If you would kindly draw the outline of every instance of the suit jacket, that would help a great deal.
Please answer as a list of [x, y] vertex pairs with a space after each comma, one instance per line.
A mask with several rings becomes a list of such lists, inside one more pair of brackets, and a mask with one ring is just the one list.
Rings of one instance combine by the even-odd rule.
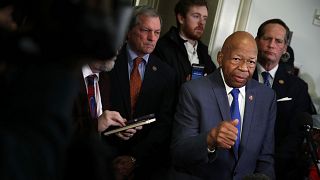
[[110, 72], [111, 88], [111, 94], [110, 98], [111, 104], [111, 109], [119, 112], [122, 116], [128, 120], [145, 115], [154, 113], [156, 117], [156, 122], [144, 126], [142, 130], [138, 131], [129, 141], [123, 141], [116, 137], [112, 137], [106, 141], [112, 144], [116, 151], [116, 155], [131, 155], [137, 159], [136, 163], [141, 167], [136, 169], [141, 171], [141, 177], [137, 171], [135, 175], [137, 179], [148, 179], [148, 174], [155, 172], [158, 167], [163, 167], [169, 165], [169, 148], [173, 115], [174, 83], [174, 72], [170, 67], [154, 55], [150, 55], [146, 67], [143, 81], [138, 99], [136, 103], [136, 108], [133, 116], [131, 116], [130, 99], [130, 82], [128, 72], [128, 58], [126, 46], [125, 45], [118, 55], [114, 69]]
[[[93, 131], [97, 132], [97, 120], [92, 119], [90, 113], [87, 92], [84, 80], [82, 73], [80, 73], [78, 78], [79, 78], [80, 83], [79, 84], [79, 90], [77, 98], [75, 99], [73, 111], [73, 122], [75, 126], [75, 130], [80, 132], [85, 131]], [[104, 73], [100, 73], [99, 76], [99, 83], [98, 81], [100, 93], [101, 98], [102, 108], [103, 111], [109, 109], [109, 105], [110, 87], [109, 77], [108, 74]]]
[[[295, 158], [297, 155], [297, 151], [301, 146], [303, 139], [303, 133], [302, 128], [303, 120], [296, 119], [297, 115], [302, 112], [307, 112], [311, 113], [312, 109], [311, 104], [311, 99], [308, 93], [308, 85], [304, 81], [297, 77], [293, 75], [287, 73], [283, 65], [279, 64], [279, 66], [274, 78], [272, 89], [276, 92], [277, 100], [287, 97], [293, 99], [286, 101], [277, 101], [277, 119], [275, 125], [275, 153], [276, 157], [283, 158]], [[255, 71], [253, 78], [258, 79], [257, 71]]]
[[241, 142], [239, 149], [239, 158], [237, 162], [232, 149], [229, 150], [217, 148], [214, 154], [207, 153], [207, 135], [211, 128], [216, 127], [222, 120], [231, 120], [230, 109], [224, 84], [219, 69], [206, 77], [188, 82], [182, 85], [173, 128], [173, 135], [172, 146], [173, 162], [177, 169], [186, 172], [194, 177], [199, 177], [206, 180], [215, 179], [242, 179], [244, 176], [255, 173], [262, 173], [274, 179], [273, 157], [274, 139], [273, 129], [276, 115], [276, 107], [275, 94], [272, 90], [265, 87], [254, 80], [249, 80], [246, 86], [245, 109], [242, 128]]
[[[97, 119], [93, 119], [90, 115], [89, 105], [85, 83], [83, 78], [82, 73], [79, 73], [79, 88], [78, 95], [75, 100], [73, 110], [73, 127], [74, 131], [71, 142], [68, 147], [67, 162], [66, 160], [64, 179], [92, 179], [96, 180], [109, 179], [111, 176], [111, 167], [109, 162], [111, 162], [112, 154], [107, 146], [103, 142], [97, 130]], [[108, 77], [100, 73], [99, 78], [99, 86], [102, 104], [102, 109], [105, 110], [108, 108], [109, 89]]]
[[[172, 27], [164, 36], [160, 38], [155, 49], [154, 54], [155, 54], [172, 67], [173, 67], [176, 72], [177, 80], [177, 87], [179, 88], [182, 83], [186, 82], [186, 77], [191, 74], [192, 69], [184, 43], [185, 42], [179, 35], [178, 29], [176, 27]], [[204, 65], [205, 69], [204, 68], [205, 73], [209, 74], [213, 72], [216, 68], [216, 67], [211, 58], [208, 54], [208, 47], [200, 41], [198, 41], [197, 53], [199, 60], [199, 64]]]

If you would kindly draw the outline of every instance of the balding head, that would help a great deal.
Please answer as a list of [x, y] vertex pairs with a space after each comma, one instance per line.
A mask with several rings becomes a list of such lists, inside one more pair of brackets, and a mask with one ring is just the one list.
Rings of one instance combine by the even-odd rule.
[[225, 41], [221, 50], [218, 54], [217, 60], [223, 72], [226, 83], [231, 87], [236, 87], [238, 88], [244, 86], [251, 77], [255, 69], [257, 57], [257, 48], [256, 43], [254, 37], [250, 33], [242, 31], [238, 31], [230, 35]]
[[235, 48], [242, 45], [246, 45], [255, 46], [256, 51], [257, 49], [256, 43], [254, 38], [250, 33], [243, 31], [238, 31], [236, 32], [235, 32], [229, 36], [228, 36], [223, 45], [221, 50], [224, 54], [224, 52]]

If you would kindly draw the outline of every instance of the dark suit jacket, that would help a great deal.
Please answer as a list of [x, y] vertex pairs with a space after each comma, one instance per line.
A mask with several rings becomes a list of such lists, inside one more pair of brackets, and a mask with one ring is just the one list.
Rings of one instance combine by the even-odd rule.
[[[82, 73], [79, 73], [79, 90], [77, 98], [75, 100], [73, 111], [73, 127], [74, 131], [71, 142], [68, 149], [67, 160], [65, 164], [65, 179], [89, 179], [100, 180], [107, 179], [111, 177], [111, 168], [110, 163], [112, 160], [112, 155], [108, 147], [103, 143], [99, 134], [97, 130], [97, 119], [93, 119], [90, 115], [89, 106], [86, 88]], [[106, 110], [108, 106], [109, 90], [108, 91], [109, 86], [108, 77], [105, 75], [99, 74], [99, 86], [103, 110]]]
[[[177, 87], [179, 88], [182, 83], [186, 82], [186, 77], [191, 74], [191, 69], [192, 69], [184, 43], [185, 42], [179, 35], [178, 29], [176, 27], [172, 27], [164, 36], [160, 38], [155, 49], [154, 53], [162, 60], [169, 64], [176, 71], [177, 81]], [[198, 41], [198, 45], [197, 52], [200, 64], [204, 65], [205, 69], [204, 70], [206, 74], [212, 73], [216, 68], [216, 67], [211, 58], [208, 54], [208, 47], [200, 41]]]
[[205, 77], [188, 82], [182, 85], [173, 128], [173, 134], [172, 147], [173, 161], [176, 168], [186, 172], [192, 176], [207, 180], [220, 179], [242, 179], [244, 176], [255, 173], [260, 173], [265, 174], [274, 179], [273, 155], [274, 141], [274, 136], [273, 129], [276, 116], [276, 108], [275, 93], [269, 88], [267, 88], [254, 80], [250, 80], [246, 86], [246, 92], [245, 109], [242, 128], [241, 142], [239, 149], [239, 158], [237, 162], [233, 150], [229, 150], [217, 148], [215, 154], [208, 154], [207, 149], [207, 134], [211, 128], [216, 127], [223, 120], [230, 120], [230, 109], [224, 84], [220, 72], [220, 68], [217, 71]]
[[[272, 89], [276, 92], [277, 100], [287, 97], [293, 99], [286, 101], [281, 101], [277, 102], [277, 117], [275, 125], [275, 162], [277, 166], [282, 166], [278, 168], [283, 168], [283, 167], [282, 163], [286, 163], [290, 162], [293, 167], [292, 171], [297, 171], [294, 167], [297, 167], [294, 164], [298, 158], [302, 155], [301, 148], [304, 136], [303, 127], [303, 121], [306, 120], [296, 119], [299, 113], [303, 112], [307, 112], [312, 113], [311, 99], [308, 93], [308, 87], [306, 83], [301, 79], [293, 75], [287, 73], [284, 66], [280, 63], [274, 79]], [[277, 169], [275, 169], [281, 173], [287, 173], [288, 170]], [[253, 78], [258, 79], [257, 71], [255, 71]], [[286, 165], [287, 169], [291, 166]], [[300, 167], [299, 171], [302, 171]]]
[[175, 84], [173, 70], [166, 64], [154, 55], [150, 55], [145, 71], [144, 77], [138, 99], [136, 103], [136, 109], [132, 117], [131, 115], [130, 100], [130, 93], [128, 69], [128, 59], [126, 47], [125, 45], [118, 55], [114, 69], [110, 72], [111, 88], [111, 94], [110, 98], [111, 104], [111, 109], [119, 112], [127, 120], [149, 114], [154, 113], [157, 121], [149, 125], [145, 125], [142, 130], [138, 131], [129, 141], [123, 141], [116, 137], [112, 140], [108, 139], [116, 149], [117, 155], [129, 155], [133, 156], [137, 159], [136, 163], [140, 165], [141, 175], [140, 177], [138, 172], [135, 176], [138, 179], [148, 179], [148, 174], [153, 173], [158, 169], [156, 168], [167, 166], [169, 162], [169, 148], [174, 107], [173, 108], [174, 85]]
[[[84, 80], [82, 73], [79, 75], [80, 85], [78, 96], [75, 100], [73, 111], [73, 117], [74, 123], [76, 128], [74, 129], [77, 131], [97, 131], [97, 120], [93, 120], [90, 115], [89, 105], [88, 100], [87, 92]], [[103, 111], [109, 109], [109, 105], [110, 87], [109, 77], [108, 74], [104, 73], [100, 73], [99, 76], [99, 87], [102, 104], [102, 109]]]

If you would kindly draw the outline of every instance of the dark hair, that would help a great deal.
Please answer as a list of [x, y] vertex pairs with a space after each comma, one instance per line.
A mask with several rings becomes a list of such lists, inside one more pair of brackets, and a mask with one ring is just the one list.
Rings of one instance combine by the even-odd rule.
[[290, 30], [289, 31], [289, 27], [285, 24], [285, 22], [280, 19], [272, 19], [268, 20], [261, 24], [258, 29], [257, 36], [258, 40], [260, 38], [264, 35], [264, 29], [266, 25], [271, 24], [277, 24], [281, 25], [284, 29], [285, 27], [286, 32], [285, 39], [284, 39], [286, 44], [288, 43]]
[[177, 27], [179, 28], [180, 26], [180, 24], [177, 17], [178, 14], [183, 15], [181, 16], [185, 17], [191, 6], [204, 6], [208, 9], [207, 1], [205, 0], [179, 0], [179, 1], [175, 6], [174, 12], [175, 11]]
[[133, 12], [133, 13], [129, 26], [129, 30], [130, 30], [138, 24], [140, 23], [139, 17], [141, 16], [154, 17], [159, 17], [160, 21], [160, 24], [162, 24], [162, 20], [160, 14], [153, 8], [149, 6], [145, 5], [140, 5], [142, 6], [138, 6], [134, 7]]

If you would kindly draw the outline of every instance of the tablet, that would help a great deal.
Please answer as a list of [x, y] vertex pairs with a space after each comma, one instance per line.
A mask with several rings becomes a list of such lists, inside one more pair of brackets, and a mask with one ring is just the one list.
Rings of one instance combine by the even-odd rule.
[[156, 121], [154, 114], [151, 114], [144, 116], [128, 121], [126, 126], [122, 127], [117, 127], [114, 129], [109, 130], [108, 128], [105, 132], [103, 132], [104, 135], [108, 135], [116, 133], [140, 126], [141, 126], [152, 123]]

